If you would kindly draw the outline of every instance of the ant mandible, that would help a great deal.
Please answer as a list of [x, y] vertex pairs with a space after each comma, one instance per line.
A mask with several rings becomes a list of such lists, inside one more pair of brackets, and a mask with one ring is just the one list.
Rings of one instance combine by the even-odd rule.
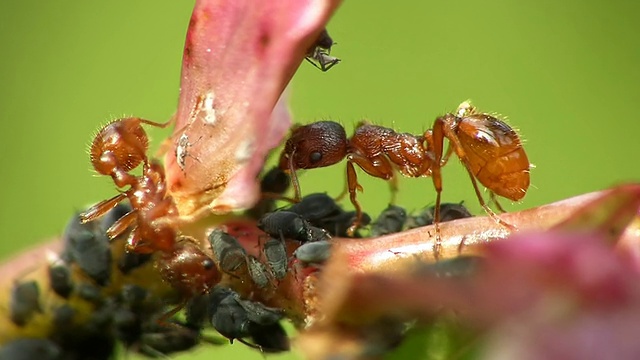
[[[130, 187], [113, 197], [98, 203], [80, 215], [82, 223], [92, 221], [104, 215], [125, 199], [129, 200], [132, 210], [117, 220], [107, 231], [108, 238], [114, 239], [132, 227], [127, 243], [127, 250], [139, 253], [150, 253], [158, 251], [162, 254], [156, 259], [156, 265], [162, 278], [187, 299], [193, 295], [208, 292], [222, 277], [213, 260], [202, 251], [193, 239], [179, 235], [179, 230], [174, 222], [157, 220], [178, 217], [178, 211], [173, 199], [167, 192], [164, 169], [158, 162], [149, 160], [146, 154], [149, 142], [142, 124], [163, 128], [172, 122], [158, 123], [138, 118], [132, 117], [117, 120], [108, 124], [99, 131], [91, 146], [91, 161], [94, 168], [99, 174], [111, 176], [118, 188]], [[162, 321], [175, 313], [184, 306], [185, 300], [182, 304], [163, 316]], [[142, 175], [136, 176], [129, 172], [143, 164]]]
[[[437, 118], [432, 127], [421, 136], [395, 132], [391, 129], [366, 123], [359, 123], [352, 137], [347, 139], [343, 126], [333, 121], [321, 121], [294, 128], [281, 154], [279, 168], [290, 172], [296, 200], [302, 198], [295, 170], [325, 167], [335, 164], [346, 158], [347, 186], [351, 201], [356, 211], [356, 218], [347, 232], [352, 235], [361, 223], [362, 209], [356, 198], [356, 191], [363, 189], [358, 183], [354, 163], [371, 176], [391, 181], [392, 193], [396, 190], [394, 174], [396, 170], [406, 177], [422, 177], [431, 176], [436, 192], [434, 223], [436, 227], [436, 256], [440, 246], [439, 226], [442, 185], [441, 169], [454, 151], [468, 172], [477, 197], [484, 210], [499, 223], [510, 228], [514, 227], [499, 218], [485, 202], [477, 185], [477, 180], [494, 194], [516, 201], [523, 198], [529, 186], [529, 161], [516, 132], [501, 120], [491, 115], [479, 112], [468, 102], [463, 102], [456, 111]], [[449, 140], [449, 148], [444, 152], [444, 138]]]

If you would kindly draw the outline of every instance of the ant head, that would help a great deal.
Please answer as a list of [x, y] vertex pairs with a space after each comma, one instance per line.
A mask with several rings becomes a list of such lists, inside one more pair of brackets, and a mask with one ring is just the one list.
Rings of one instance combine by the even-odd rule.
[[309, 169], [329, 166], [337, 163], [345, 157], [347, 152], [347, 145], [348, 141], [343, 126], [338, 123], [331, 121], [321, 121], [298, 127], [293, 130], [291, 136], [287, 141], [284, 149], [281, 155], [279, 167], [282, 169], [289, 169], [289, 160], [293, 166], [293, 170], [300, 169]]
[[148, 138], [144, 130], [141, 125], [139, 118], [123, 118], [112, 122], [101, 129], [95, 137], [91, 147], [90, 153], [92, 164], [97, 172], [104, 175], [109, 175], [115, 170], [119, 170], [127, 172], [133, 169], [146, 159], [146, 152], [148, 148]]
[[208, 291], [221, 280], [221, 274], [213, 260], [203, 252], [195, 242], [191, 238], [183, 237], [175, 246], [173, 252], [166, 254], [157, 264], [164, 279], [176, 289], [182, 293], [195, 295], [204, 293]]

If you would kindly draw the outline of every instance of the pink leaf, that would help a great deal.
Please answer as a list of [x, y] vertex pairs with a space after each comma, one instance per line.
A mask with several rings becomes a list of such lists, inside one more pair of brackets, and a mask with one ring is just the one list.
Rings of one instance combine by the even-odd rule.
[[268, 151], [279, 144], [291, 124], [284, 103], [274, 111], [274, 107], [297, 68], [339, 4], [339, 0], [256, 1], [198, 0], [192, 15], [185, 44], [182, 72], [180, 97], [173, 137], [173, 148], [165, 157], [168, 186], [182, 216], [198, 217], [209, 212], [222, 213], [249, 207], [256, 202], [258, 195], [256, 180]]

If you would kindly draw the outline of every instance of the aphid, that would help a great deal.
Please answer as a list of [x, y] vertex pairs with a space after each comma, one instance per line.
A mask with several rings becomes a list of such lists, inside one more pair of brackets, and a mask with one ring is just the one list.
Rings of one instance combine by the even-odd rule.
[[247, 256], [247, 264], [250, 275], [254, 283], [260, 288], [265, 288], [269, 284], [269, 280], [267, 274], [267, 270], [264, 264], [262, 264], [259, 260], [252, 256]]
[[314, 227], [306, 220], [301, 216], [293, 212], [287, 211], [278, 211], [264, 215], [258, 222], [257, 227], [271, 236], [277, 238], [297, 240], [302, 242], [319, 241], [330, 237], [324, 230]]
[[77, 286], [76, 290], [79, 297], [89, 302], [96, 304], [100, 304], [105, 300], [103, 297], [99, 287], [93, 285], [88, 283], [81, 283]]
[[[463, 102], [457, 111], [437, 118], [433, 126], [422, 135], [398, 133], [391, 129], [365, 123], [359, 124], [351, 138], [347, 139], [344, 128], [336, 122], [322, 121], [294, 128], [280, 157], [279, 168], [289, 170], [294, 187], [296, 199], [300, 199], [300, 190], [295, 171], [301, 169], [311, 169], [333, 165], [347, 158], [347, 186], [351, 201], [358, 214], [363, 213], [356, 197], [356, 191], [360, 189], [354, 164], [359, 166], [369, 175], [391, 181], [392, 193], [395, 193], [395, 172], [408, 177], [420, 177], [431, 176], [436, 192], [434, 220], [436, 227], [436, 250], [438, 250], [440, 238], [438, 224], [440, 220], [439, 207], [441, 203], [442, 183], [441, 167], [445, 165], [451, 153], [455, 153], [468, 171], [479, 202], [491, 217], [504, 226], [511, 227], [497, 216], [486, 204], [477, 185], [478, 181], [492, 192], [516, 202], [523, 198], [529, 185], [529, 162], [516, 132], [501, 120], [488, 114], [479, 112], [467, 102]], [[352, 225], [349, 232], [353, 233], [361, 224], [360, 214]], [[449, 148], [444, 152], [444, 139], [449, 140]]]
[[278, 349], [264, 348], [259, 343], [253, 344], [247, 342], [242, 338], [253, 337], [255, 334], [260, 340], [264, 336], [263, 334], [267, 329], [271, 329], [273, 324], [278, 324], [283, 317], [284, 312], [279, 309], [269, 308], [259, 303], [241, 299], [237, 293], [229, 288], [216, 286], [209, 296], [209, 311], [211, 315], [211, 324], [220, 334], [227, 338], [232, 342], [236, 339], [241, 342], [251, 347], [258, 348], [264, 351], [278, 351]]
[[283, 195], [288, 189], [290, 185], [289, 175], [284, 171], [277, 167], [273, 167], [268, 172], [263, 175], [260, 185], [262, 197], [254, 207], [247, 211], [252, 218], [258, 219], [267, 213], [275, 210], [276, 206], [276, 200], [283, 199]]
[[237, 294], [229, 288], [217, 286], [213, 289], [209, 295], [209, 312], [211, 315], [211, 324], [221, 335], [227, 338], [232, 342], [236, 339], [241, 339], [250, 335], [250, 323], [246, 311], [237, 301]]
[[326, 29], [323, 29], [315, 43], [307, 50], [306, 60], [317, 68], [325, 72], [335, 65], [342, 61], [338, 58], [330, 56], [331, 47], [335, 44], [331, 37], [329, 35]]
[[111, 274], [111, 260], [112, 258], [109, 240], [99, 227], [93, 224], [82, 224], [80, 219], [76, 214], [66, 227], [64, 235], [64, 247], [62, 258], [68, 262], [75, 262], [83, 272], [96, 282], [99, 286], [104, 286], [108, 284]]
[[417, 270], [417, 274], [423, 274], [443, 278], [464, 278], [473, 275], [478, 269], [484, 263], [485, 259], [479, 256], [459, 256], [454, 258], [443, 260], [437, 262], [425, 264], [420, 264]]
[[[440, 207], [440, 221], [444, 222], [473, 216], [462, 203], [443, 203]], [[434, 216], [434, 208], [432, 205], [417, 215], [411, 216], [407, 219], [406, 226], [409, 229], [433, 224]]]
[[[327, 231], [331, 236], [342, 237], [349, 237], [360, 238], [361, 236], [357, 228], [353, 234], [349, 234], [349, 230], [357, 216], [357, 211], [352, 211], [346, 212], [342, 211], [341, 213], [325, 219], [318, 224], [318, 226]], [[371, 218], [365, 211], [361, 215], [360, 226], [366, 226], [370, 224]]]
[[22, 282], [16, 281], [11, 292], [9, 303], [10, 320], [17, 326], [23, 326], [37, 313], [41, 313], [43, 312], [40, 300], [40, 290], [36, 281], [26, 281]]
[[52, 321], [53, 324], [56, 329], [66, 329], [70, 327], [73, 323], [76, 314], [76, 310], [68, 304], [63, 304], [53, 310]]
[[118, 269], [124, 274], [128, 274], [132, 271], [148, 263], [148, 261], [152, 259], [152, 254], [148, 253], [142, 254], [134, 252], [125, 252], [119, 257], [117, 265]]
[[401, 232], [407, 218], [406, 210], [396, 205], [390, 205], [384, 210], [383, 210], [371, 227], [371, 236], [375, 237], [400, 232]]
[[258, 346], [263, 352], [274, 353], [289, 351], [291, 347], [290, 342], [285, 330], [281, 324], [278, 322], [268, 325], [263, 325], [258, 327], [254, 327], [251, 332], [251, 338], [254, 344]]
[[264, 175], [260, 183], [261, 191], [263, 193], [268, 193], [273, 194], [280, 195], [286, 192], [290, 185], [290, 179], [288, 174], [281, 169], [277, 167], [273, 167]]
[[71, 270], [66, 262], [53, 253], [49, 256], [48, 275], [51, 288], [56, 294], [64, 298], [68, 298], [74, 289], [74, 285], [71, 276]]
[[147, 298], [149, 294], [148, 290], [140, 286], [133, 284], [124, 284], [121, 289], [120, 293], [120, 297], [123, 303], [127, 305], [130, 308], [135, 310], [142, 307], [144, 302]]
[[288, 268], [287, 260], [287, 255], [285, 245], [283, 241], [278, 239], [271, 238], [264, 244], [264, 253], [272, 273], [276, 279], [281, 280], [286, 276]]
[[301, 201], [290, 206], [287, 211], [293, 212], [301, 216], [313, 225], [318, 226], [318, 224], [329, 217], [335, 216], [341, 214], [342, 210], [335, 201], [335, 200], [325, 193], [313, 193], [302, 198]]
[[304, 266], [321, 264], [328, 260], [330, 256], [331, 252], [331, 243], [328, 241], [320, 241], [314, 242], [306, 243], [302, 245], [295, 250], [293, 254], [296, 259]]
[[62, 348], [53, 341], [45, 338], [19, 338], [2, 345], [0, 349], [0, 360], [57, 360], [61, 359], [63, 352]]
[[142, 333], [139, 342], [139, 352], [150, 357], [165, 357], [169, 354], [189, 350], [199, 345], [202, 338], [199, 330], [189, 328], [172, 322], [172, 326], [159, 327], [153, 331], [146, 331]]
[[245, 250], [235, 238], [227, 233], [219, 229], [215, 229], [209, 234], [208, 238], [213, 250], [214, 255], [219, 266], [222, 271], [229, 273], [237, 271], [241, 266], [245, 264], [247, 255]]

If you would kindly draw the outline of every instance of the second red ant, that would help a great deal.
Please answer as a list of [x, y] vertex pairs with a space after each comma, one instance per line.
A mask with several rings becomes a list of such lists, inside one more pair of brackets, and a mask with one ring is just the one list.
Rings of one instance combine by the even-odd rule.
[[[299, 201], [301, 196], [296, 170], [326, 167], [347, 159], [346, 171], [348, 192], [357, 215], [349, 230], [350, 235], [361, 225], [362, 209], [356, 198], [356, 191], [362, 189], [358, 183], [354, 163], [370, 175], [392, 182], [392, 192], [395, 192], [395, 171], [407, 177], [432, 177], [436, 195], [434, 222], [436, 229], [436, 256], [439, 250], [440, 240], [439, 228], [442, 185], [441, 168], [446, 164], [452, 152], [456, 154], [468, 172], [477, 197], [484, 210], [497, 222], [510, 228], [514, 227], [499, 218], [497, 214], [484, 202], [477, 181], [490, 190], [491, 196], [498, 195], [514, 201], [522, 200], [530, 184], [530, 164], [517, 133], [503, 121], [491, 115], [479, 112], [468, 102], [463, 102], [454, 113], [449, 113], [436, 119], [432, 128], [421, 135], [398, 133], [391, 129], [362, 122], [356, 128], [353, 136], [348, 139], [342, 125], [332, 121], [321, 121], [294, 128], [281, 154], [279, 167], [290, 173], [295, 192], [295, 199]], [[444, 139], [449, 141], [448, 150], [444, 150]]]
[[[163, 128], [171, 123], [158, 123], [138, 118], [132, 117], [117, 120], [108, 124], [99, 131], [91, 145], [91, 161], [95, 170], [102, 175], [110, 175], [118, 188], [130, 187], [117, 195], [93, 206], [81, 215], [81, 221], [85, 223], [101, 217], [123, 200], [128, 199], [133, 209], [116, 221], [106, 232], [110, 239], [115, 238], [132, 228], [126, 244], [128, 251], [139, 253], [161, 252], [155, 263], [163, 279], [183, 296], [183, 304], [163, 316], [161, 322], [181, 309], [188, 298], [207, 292], [220, 281], [221, 275], [213, 260], [205, 254], [195, 241], [188, 237], [180, 235], [175, 222], [158, 220], [176, 218], [179, 214], [173, 198], [167, 194], [164, 169], [158, 162], [149, 160], [146, 154], [148, 150], [148, 138], [141, 124]], [[136, 176], [129, 172], [134, 169], [142, 163], [142, 175]]]

